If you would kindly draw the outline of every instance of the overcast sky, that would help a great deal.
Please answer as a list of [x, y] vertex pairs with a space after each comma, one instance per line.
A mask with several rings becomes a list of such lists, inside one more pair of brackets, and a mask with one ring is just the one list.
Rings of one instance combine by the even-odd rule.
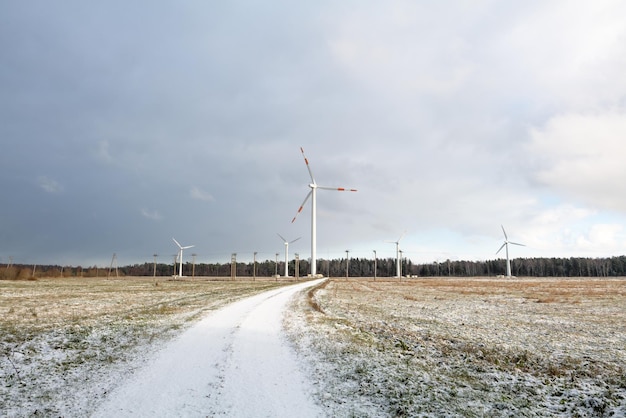
[[626, 255], [626, 2], [618, 0], [503, 1], [271, 1], [7, 1], [0, 2], [0, 262], [108, 265], [114, 252], [120, 265], [149, 261], [156, 252], [161, 262], [171, 262], [177, 249], [171, 238], [196, 247], [185, 252], [185, 262], [196, 252], [198, 262], [228, 262], [235, 251], [239, 260], [272, 259], [285, 251], [277, 232], [289, 240], [303, 237], [290, 246], [290, 255], [310, 256], [310, 201], [291, 224], [311, 181], [299, 147], [303, 147], [318, 185], [357, 188], [357, 193], [318, 190], [318, 254], [319, 258], [359, 257], [395, 257], [394, 242], [406, 231], [400, 243], [405, 255], [415, 262], [494, 259], [503, 239], [502, 224], [511, 240], [527, 246], [511, 248], [511, 257], [597, 257]]

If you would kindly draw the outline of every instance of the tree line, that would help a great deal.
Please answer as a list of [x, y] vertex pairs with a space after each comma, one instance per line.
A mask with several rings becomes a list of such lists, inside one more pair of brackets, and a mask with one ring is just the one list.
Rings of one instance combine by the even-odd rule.
[[[607, 258], [520, 258], [512, 260], [511, 268], [513, 276], [550, 277], [605, 277], [626, 276], [626, 255]], [[0, 267], [0, 279], [29, 279], [39, 277], [72, 277], [173, 276], [179, 272], [172, 263], [145, 263], [110, 268], [73, 266], [45, 265], [40, 266], [13, 264]], [[503, 259], [480, 261], [447, 260], [430, 263], [413, 263], [409, 258], [401, 259], [402, 275], [406, 277], [464, 277], [505, 275], [507, 261]], [[183, 275], [188, 276], [219, 277], [270, 277], [284, 274], [284, 261], [267, 260], [247, 263], [193, 263], [187, 262], [183, 264]], [[318, 259], [317, 266], [318, 272], [328, 277], [396, 277], [396, 258], [373, 259], [361, 258], [331, 259]], [[298, 272], [295, 271], [296, 260], [289, 261], [289, 276], [306, 277], [310, 269], [308, 259], [298, 260]]]

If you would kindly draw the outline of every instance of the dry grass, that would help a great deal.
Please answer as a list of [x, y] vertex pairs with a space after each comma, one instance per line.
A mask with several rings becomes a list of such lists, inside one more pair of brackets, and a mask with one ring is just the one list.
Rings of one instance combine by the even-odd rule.
[[[322, 360], [343, 365], [324, 377], [333, 381], [336, 386], [334, 398], [341, 398], [341, 391], [356, 391], [353, 396], [363, 395], [367, 402], [384, 405], [389, 416], [437, 415], [462, 416], [604, 416], [626, 415], [626, 279], [498, 279], [484, 278], [462, 279], [435, 278], [431, 279], [379, 280], [339, 279], [331, 281], [311, 295], [319, 309], [308, 314], [314, 335], [310, 337], [313, 344], [323, 336], [323, 343], [316, 343]], [[368, 416], [367, 410], [349, 410], [354, 415]]]
[[[494, 416], [625, 416], [626, 408], [626, 279], [506, 279], [476, 278], [470, 279], [330, 280], [310, 291], [289, 320], [292, 336], [304, 353], [312, 356], [311, 374], [318, 382], [320, 401], [338, 416]], [[0, 416], [88, 416], [88, 412], [121, 376], [133, 371], [130, 360], [145, 355], [202, 315], [241, 297], [288, 283], [271, 279], [252, 281], [222, 281], [131, 278], [113, 279], [63, 279], [0, 282]]]
[[67, 278], [39, 279], [35, 281], [0, 281], [0, 327], [12, 326], [37, 330], [61, 324], [78, 323], [84, 324], [99, 323], [127, 318], [144, 318], [166, 314], [187, 313], [203, 310], [213, 309], [241, 296], [282, 285], [284, 283], [267, 280], [249, 281], [224, 281], [155, 279], [142, 277], [126, 277], [117, 279], [91, 278]]

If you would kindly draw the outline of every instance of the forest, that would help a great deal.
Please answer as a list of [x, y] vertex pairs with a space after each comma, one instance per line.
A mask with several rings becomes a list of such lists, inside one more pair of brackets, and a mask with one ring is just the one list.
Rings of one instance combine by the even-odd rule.
[[[606, 258], [518, 258], [511, 261], [511, 272], [513, 276], [538, 277], [607, 277], [626, 276], [626, 255]], [[174, 276], [178, 271], [178, 265], [175, 272], [173, 263], [146, 263], [107, 268], [97, 267], [46, 265], [39, 266], [14, 264], [0, 265], [0, 279], [31, 279], [39, 277], [67, 277]], [[505, 274], [507, 260], [468, 261], [450, 260], [421, 264], [414, 263], [409, 259], [403, 258], [401, 262], [402, 277], [448, 277], [500, 276]], [[183, 275], [194, 277], [223, 277], [240, 278], [271, 277], [284, 274], [284, 263], [266, 260], [246, 263], [192, 263], [188, 262], [183, 264]], [[318, 259], [317, 272], [330, 277], [396, 277], [396, 258], [375, 259], [357, 258], [344, 259]], [[291, 260], [289, 264], [289, 275], [297, 277], [305, 277], [309, 271], [309, 262], [305, 260]], [[296, 262], [299, 269], [295, 273]]]

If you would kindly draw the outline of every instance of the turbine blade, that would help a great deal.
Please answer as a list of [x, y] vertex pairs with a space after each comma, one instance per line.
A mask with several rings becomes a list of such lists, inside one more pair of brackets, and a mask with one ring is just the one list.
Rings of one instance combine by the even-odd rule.
[[508, 240], [508, 237], [504, 228], [502, 224], [501, 226], [502, 230], [504, 234], [505, 240]]
[[402, 238], [406, 235], [407, 231], [406, 229], [401, 236], [400, 235], [400, 239], [399, 237], [397, 241], [399, 243]]
[[300, 239], [302, 238], [300, 237], [297, 238], [289, 242], [290, 244], [299, 240]]
[[503, 243], [502, 245], [496, 253], [496, 256], [507, 244], [507, 242]]
[[309, 164], [308, 160], [305, 155], [302, 147], [300, 147], [300, 149], [307, 167], [312, 183], [315, 184], [314, 175], [313, 177], [312, 171]]
[[333, 187], [321, 186], [317, 186], [318, 189], [328, 190], [339, 191], [344, 191], [355, 192], [358, 190], [356, 189], [351, 189], [340, 187]]
[[277, 232], [277, 234], [281, 239], [284, 243], [288, 241], [287, 240], [279, 234]]
[[195, 247], [195, 245], [189, 245], [191, 246], [186, 246], [180, 248], [182, 249], [187, 249]]
[[172, 238], [173, 240], [179, 248], [182, 248], [181, 244], [176, 240], [174, 239], [176, 238]]
[[522, 244], [508, 241], [510, 242], [508, 243], [511, 244], [520, 246], [524, 246], [526, 245]]
[[302, 210], [307, 201], [312, 194], [313, 192], [313, 188], [307, 195], [299, 208], [296, 214], [292, 220], [291, 222], [293, 223], [296, 219], [298, 215]]

